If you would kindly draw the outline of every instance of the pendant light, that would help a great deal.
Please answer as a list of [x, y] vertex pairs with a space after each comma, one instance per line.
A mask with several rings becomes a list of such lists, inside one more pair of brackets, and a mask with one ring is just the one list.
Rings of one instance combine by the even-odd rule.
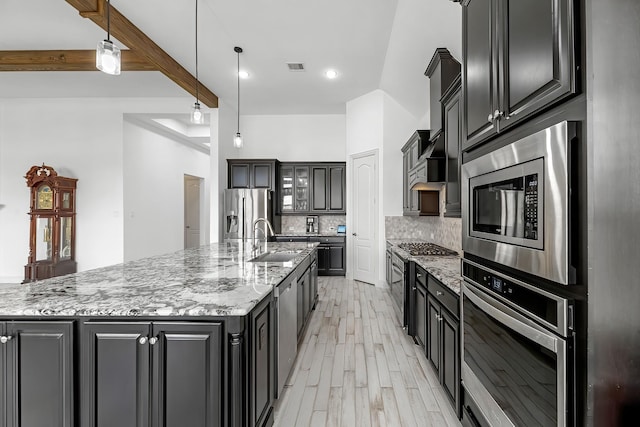
[[196, 101], [193, 107], [191, 112], [190, 121], [195, 124], [204, 124], [204, 116], [200, 109], [199, 96], [198, 64], [198, 0], [195, 0], [195, 50], [196, 78], [195, 88], [196, 96]]
[[236, 148], [243, 148], [243, 142], [242, 137], [239, 130], [240, 104], [240, 77], [239, 58], [239, 54], [243, 52], [242, 47], [234, 47], [234, 50], [237, 54], [237, 114], [237, 132], [233, 140], [233, 146]]
[[121, 53], [119, 48], [113, 44], [113, 43], [110, 39], [110, 1], [107, 0], [107, 39], [98, 42], [96, 53], [96, 67], [100, 70], [107, 74], [114, 75], [120, 75], [121, 69]]

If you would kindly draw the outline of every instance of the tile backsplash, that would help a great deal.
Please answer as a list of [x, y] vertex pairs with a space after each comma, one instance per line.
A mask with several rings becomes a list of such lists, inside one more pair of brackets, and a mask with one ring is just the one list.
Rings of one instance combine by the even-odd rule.
[[462, 254], [461, 231], [461, 218], [449, 218], [437, 216], [387, 216], [385, 219], [385, 239], [418, 240], [432, 242], [456, 251]]
[[[284, 235], [288, 232], [305, 232], [306, 222], [306, 216], [302, 215], [282, 215], [282, 222], [281, 231]], [[338, 225], [346, 224], [346, 216], [342, 215], [318, 215], [319, 219], [319, 233], [335, 233]]]

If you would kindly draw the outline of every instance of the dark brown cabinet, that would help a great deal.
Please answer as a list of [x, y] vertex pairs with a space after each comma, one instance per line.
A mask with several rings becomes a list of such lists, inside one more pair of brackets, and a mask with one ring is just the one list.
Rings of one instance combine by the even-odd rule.
[[325, 166], [319, 165], [315, 166], [311, 166], [312, 194], [312, 201], [311, 210], [317, 213], [345, 213], [345, 191], [346, 181], [345, 164], [330, 166]]
[[430, 140], [432, 141], [439, 137], [443, 129], [443, 105], [440, 100], [448, 88], [460, 73], [460, 64], [450, 53], [446, 48], [437, 48], [424, 74], [430, 79]]
[[427, 332], [427, 301], [426, 274], [423, 270], [416, 266], [416, 269], [414, 285], [412, 289], [414, 293], [414, 311], [415, 321], [413, 329], [415, 332], [415, 338], [417, 342], [426, 353], [428, 335]]
[[276, 184], [276, 173], [278, 160], [273, 159], [227, 159], [228, 171], [228, 188], [263, 188], [275, 190]]
[[463, 149], [468, 149], [492, 137], [575, 92], [576, 84], [573, 0], [527, 0], [519, 1], [497, 0], [463, 0], [463, 51], [464, 61], [463, 80], [464, 140]]
[[418, 172], [417, 167], [419, 164], [419, 159], [421, 152], [429, 143], [429, 131], [423, 130], [416, 130], [402, 148], [403, 158], [403, 215], [420, 215], [420, 196], [419, 192], [411, 190], [411, 186], [416, 180]]
[[344, 276], [346, 273], [346, 239], [342, 236], [337, 236], [333, 237], [310, 237], [309, 242], [319, 242], [320, 244], [317, 250], [317, 261], [318, 275], [323, 276]]
[[449, 217], [461, 217], [461, 177], [460, 179], [462, 121], [461, 112], [461, 80], [460, 75], [451, 85], [443, 97], [442, 101], [444, 112], [444, 134], [446, 158], [446, 167], [445, 196], [446, 202], [444, 216]]
[[10, 321], [0, 323], [0, 427], [20, 426], [25, 427], [52, 426], [59, 427], [75, 427], [73, 396], [74, 392], [73, 322], [67, 321], [46, 322]]
[[328, 163], [295, 163], [283, 162], [280, 166], [280, 182], [279, 187], [280, 209], [281, 213], [290, 213], [305, 214], [309, 213], [320, 214], [344, 214], [346, 210], [346, 163], [342, 162]]
[[82, 326], [82, 395], [82, 426], [149, 426], [195, 425], [216, 426], [223, 424], [222, 352], [224, 347], [222, 341], [223, 323], [142, 322], [85, 322]]

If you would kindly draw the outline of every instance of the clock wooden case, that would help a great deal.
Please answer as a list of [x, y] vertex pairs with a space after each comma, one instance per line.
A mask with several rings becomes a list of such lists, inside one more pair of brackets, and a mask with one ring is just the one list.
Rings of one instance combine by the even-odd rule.
[[32, 166], [25, 176], [30, 192], [30, 229], [28, 262], [25, 266], [25, 283], [76, 272], [78, 267], [75, 258], [75, 224], [76, 220], [75, 201], [77, 179], [59, 176], [53, 168], [44, 164], [40, 166]]

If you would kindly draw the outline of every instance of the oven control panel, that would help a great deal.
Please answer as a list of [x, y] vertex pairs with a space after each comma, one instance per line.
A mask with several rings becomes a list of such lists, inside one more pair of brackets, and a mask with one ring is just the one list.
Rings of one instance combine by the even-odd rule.
[[528, 239], [537, 240], [538, 236], [538, 173], [524, 176], [524, 192], [525, 190], [524, 199], [525, 208], [524, 213], [524, 238]]

